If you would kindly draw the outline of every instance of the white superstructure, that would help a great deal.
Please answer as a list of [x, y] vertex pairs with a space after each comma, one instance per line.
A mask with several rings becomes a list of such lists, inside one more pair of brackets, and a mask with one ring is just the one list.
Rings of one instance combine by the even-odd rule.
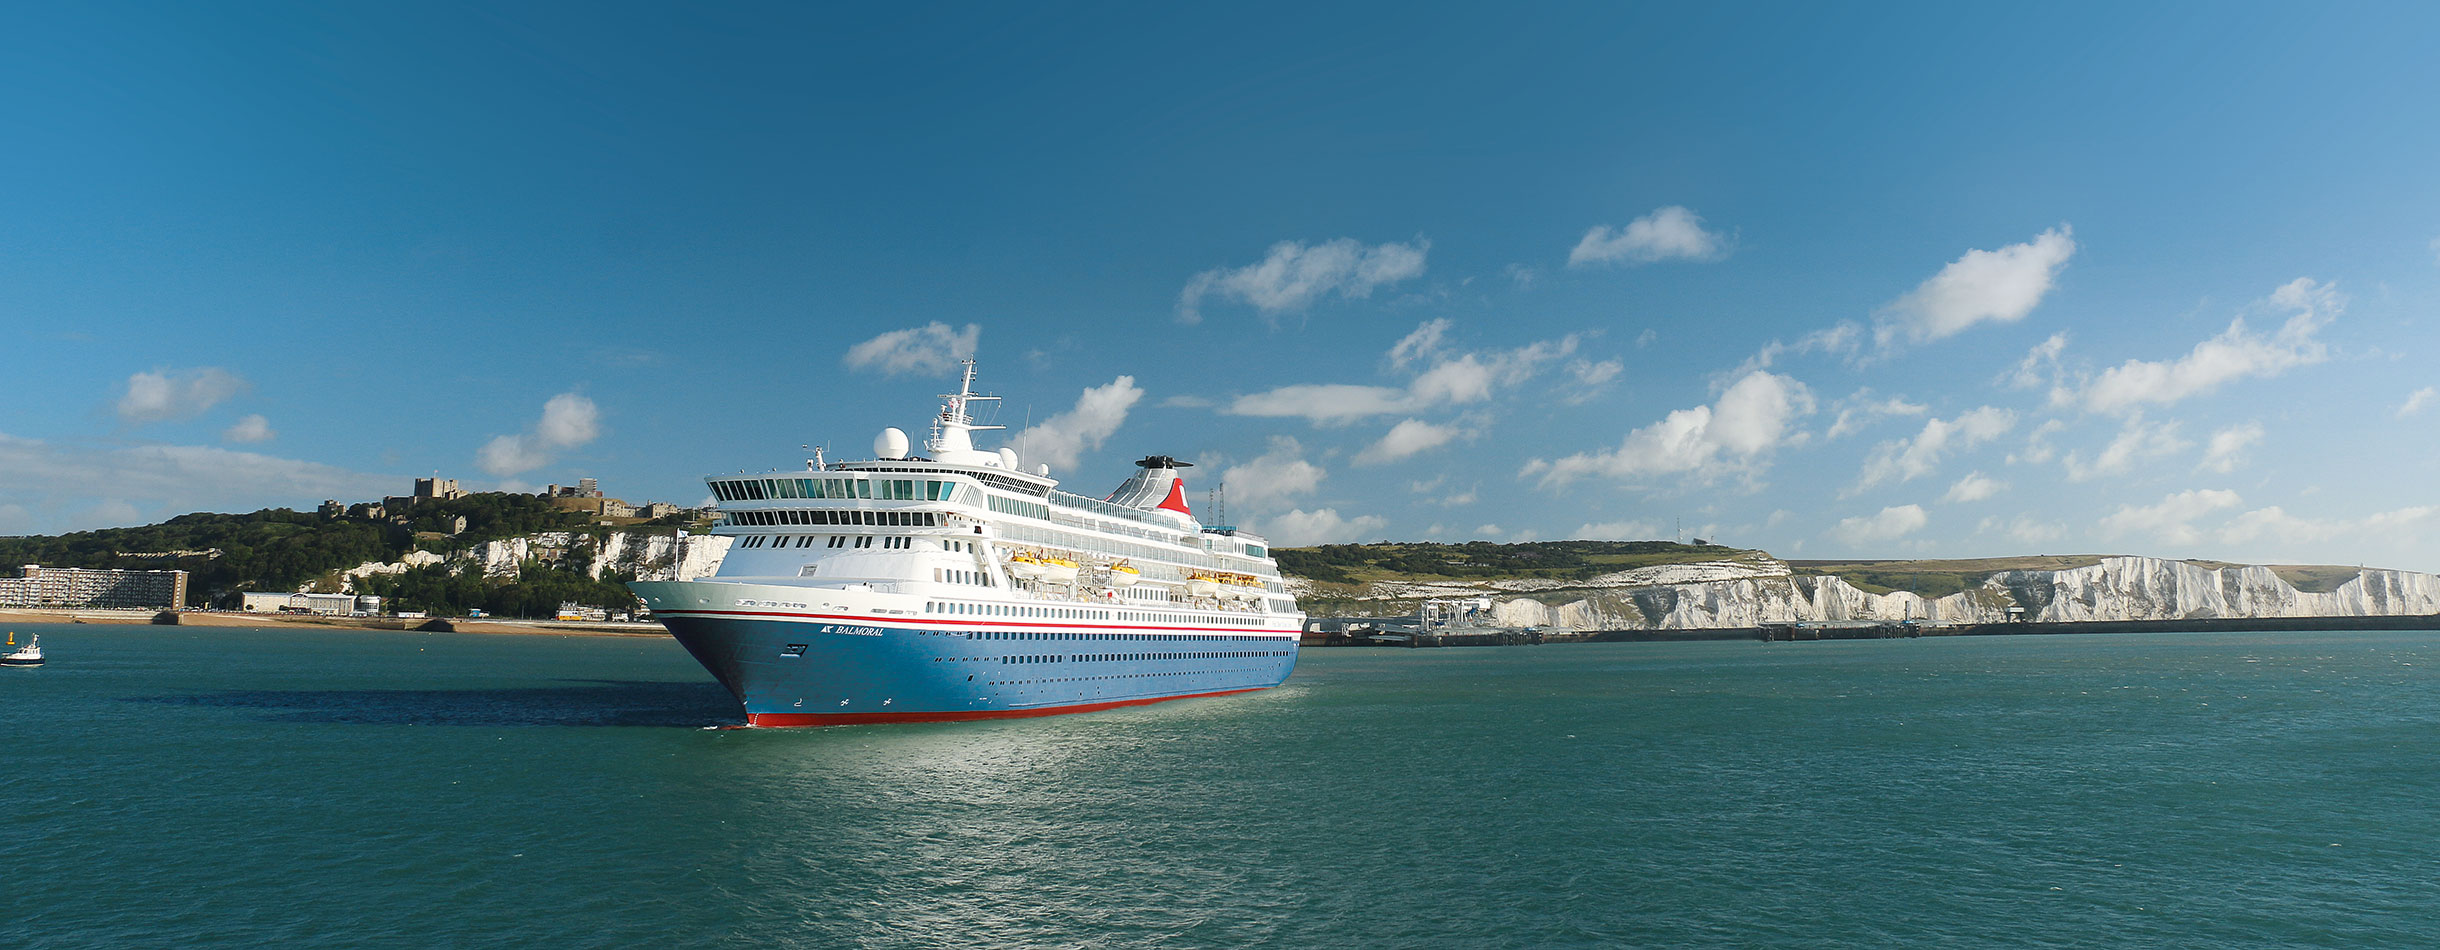
[[[1290, 671], [1303, 619], [1262, 538], [1225, 526], [1201, 526], [1185, 501], [1178, 460], [1147, 456], [1119, 490], [1103, 500], [1068, 492], [1040, 466], [1026, 472], [1014, 451], [981, 449], [969, 407], [992, 397], [973, 392], [974, 368], [967, 360], [958, 392], [946, 394], [919, 456], [896, 427], [879, 434], [873, 460], [827, 464], [817, 456], [804, 469], [706, 478], [724, 513], [713, 532], [734, 538], [716, 575], [694, 581], [633, 583], [658, 618], [746, 703], [750, 721], [767, 725], [841, 720], [863, 700], [891, 708], [857, 721], [1019, 714], [1014, 710], [1091, 708], [1276, 685]], [[1028, 669], [943, 677], [905, 670], [913, 697], [939, 715], [900, 714], [911, 697], [889, 693], [889, 682], [851, 694], [844, 683], [893, 678], [901, 661], [943, 672], [937, 664], [994, 662]], [[817, 675], [794, 659], [821, 655], [821, 638], [842, 631], [868, 639], [830, 652], [839, 675]], [[903, 637], [905, 649], [877, 659], [873, 652]], [[1040, 664], [1060, 664], [1071, 676], [1045, 677]], [[804, 707], [816, 695], [826, 716]]]

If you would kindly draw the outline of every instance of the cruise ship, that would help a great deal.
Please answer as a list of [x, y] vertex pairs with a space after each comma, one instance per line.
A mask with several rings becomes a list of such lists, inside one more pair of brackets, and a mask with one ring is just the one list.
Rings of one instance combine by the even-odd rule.
[[705, 478], [723, 513], [713, 533], [733, 539], [717, 573], [700, 579], [629, 584], [678, 641], [740, 701], [751, 726], [800, 726], [1044, 716], [1258, 690], [1281, 684], [1294, 668], [1303, 618], [1262, 538], [1225, 525], [1201, 525], [1191, 510], [1180, 471], [1191, 463], [1149, 455], [1115, 491], [1100, 499], [1061, 490], [1044, 465], [1025, 470], [1013, 449], [979, 450], [975, 438], [972, 404], [998, 398], [974, 392], [975, 365], [968, 359], [957, 393], [945, 394], [920, 455], [897, 427], [880, 432], [870, 461], [807, 460], [803, 469]]

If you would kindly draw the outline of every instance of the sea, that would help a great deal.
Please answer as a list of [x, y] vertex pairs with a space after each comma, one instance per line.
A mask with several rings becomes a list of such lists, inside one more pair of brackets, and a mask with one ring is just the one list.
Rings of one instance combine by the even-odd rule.
[[2440, 639], [2406, 632], [2146, 634], [1781, 643], [1625, 643], [1427, 650], [1307, 649], [1286, 686], [1258, 693], [1034, 720], [745, 731], [732, 701], [671, 640], [627, 638], [78, 625], [38, 626], [50, 663], [0, 675], [0, 947], [1820, 947], [2392, 947], [2440, 945]]

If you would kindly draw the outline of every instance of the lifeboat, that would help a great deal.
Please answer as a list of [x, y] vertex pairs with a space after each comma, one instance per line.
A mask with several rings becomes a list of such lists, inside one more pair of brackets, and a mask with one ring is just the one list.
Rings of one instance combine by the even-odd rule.
[[1045, 557], [1039, 562], [1043, 570], [1042, 578], [1050, 583], [1059, 584], [1072, 583], [1078, 578], [1079, 566], [1075, 561], [1060, 557]]
[[1040, 580], [1046, 575], [1046, 569], [1042, 560], [1029, 552], [1018, 552], [1007, 559], [1006, 567], [1010, 574], [1022, 580]]
[[1126, 561], [1120, 561], [1111, 565], [1108, 570], [1110, 587], [1118, 588], [1130, 587], [1141, 581], [1141, 572]]
[[1220, 586], [1219, 581], [1209, 575], [1198, 573], [1190, 573], [1187, 578], [1185, 588], [1187, 595], [1195, 597], [1207, 597], [1215, 595], [1218, 591]]

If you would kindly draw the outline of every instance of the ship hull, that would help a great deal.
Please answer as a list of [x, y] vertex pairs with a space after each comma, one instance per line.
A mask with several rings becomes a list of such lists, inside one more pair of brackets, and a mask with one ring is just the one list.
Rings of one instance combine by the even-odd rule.
[[1248, 692], [1280, 685], [1293, 669], [1297, 650], [1294, 638], [1143, 628], [952, 623], [946, 621], [733, 610], [664, 613], [659, 617], [675, 638], [741, 702], [750, 726], [804, 726], [1022, 718], [1087, 712], [1180, 699]]

